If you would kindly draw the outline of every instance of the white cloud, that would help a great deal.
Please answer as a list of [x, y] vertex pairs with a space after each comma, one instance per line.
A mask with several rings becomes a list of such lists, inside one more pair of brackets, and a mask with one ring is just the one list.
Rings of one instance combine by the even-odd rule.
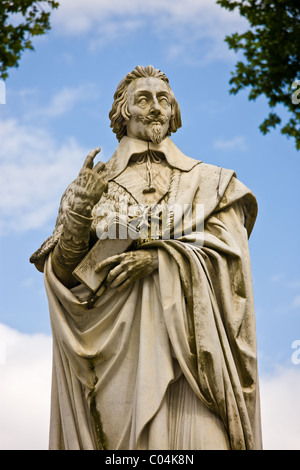
[[4, 81], [2, 80], [0, 80], [0, 104], [6, 104], [6, 86]]
[[298, 278], [293, 279], [289, 279], [286, 273], [284, 272], [280, 272], [282, 273], [277, 273], [272, 276], [270, 280], [271, 283], [278, 283], [285, 287], [287, 287], [291, 289], [300, 289], [300, 279]]
[[293, 308], [297, 308], [300, 307], [300, 295], [298, 295], [293, 299], [292, 306]]
[[213, 146], [215, 149], [222, 150], [232, 150], [245, 151], [247, 147], [246, 146], [245, 137], [243, 136], [238, 136], [231, 139], [225, 140], [227, 139], [219, 139], [214, 142]]
[[0, 233], [7, 233], [12, 230], [21, 231], [41, 227], [57, 214], [59, 201], [62, 194], [67, 185], [75, 178], [89, 150], [80, 146], [76, 140], [71, 138], [62, 144], [58, 143], [49, 132], [37, 127], [21, 124], [15, 118], [0, 122], [0, 139], [1, 143], [0, 152], [1, 171], [0, 176], [0, 208], [1, 220]]
[[[149, 29], [160, 35], [167, 55], [170, 51], [170, 58], [177, 59], [179, 54], [182, 61], [206, 63], [215, 59], [232, 60], [234, 53], [228, 50], [228, 46], [224, 42], [224, 35], [243, 30], [248, 23], [236, 12], [229, 12], [211, 0], [155, 0], [144, 2], [140, 0], [101, 0], [87, 0], [83, 2], [79, 0], [62, 0], [59, 9], [53, 12], [52, 17], [53, 30], [61, 34], [74, 35], [89, 34], [90, 44], [92, 49], [118, 39], [131, 32], [135, 32], [142, 27]], [[205, 46], [200, 52], [196, 50], [191, 51], [193, 44], [197, 43], [201, 38], [208, 41]], [[181, 43], [181, 47], [173, 48], [179, 42]]]
[[95, 85], [87, 83], [76, 87], [65, 87], [56, 93], [52, 98], [47, 106], [43, 107], [38, 106], [38, 109], [34, 109], [26, 115], [26, 118], [47, 117], [53, 118], [61, 116], [71, 111], [74, 107], [74, 106], [80, 102], [85, 102], [90, 99], [94, 99], [93, 100], [99, 96], [99, 92], [96, 88]]
[[121, 24], [118, 21], [108, 20], [99, 25], [96, 26], [95, 29], [91, 35], [89, 41], [89, 50], [92, 52], [98, 51], [102, 47], [112, 43], [115, 41], [124, 41], [126, 37], [132, 33], [136, 33], [137, 30], [141, 28], [146, 25], [142, 19], [130, 19], [122, 19]]
[[0, 400], [0, 450], [40, 450], [48, 448], [51, 376], [51, 337], [42, 334], [26, 335], [0, 323], [0, 340], [2, 347], [2, 361], [0, 361], [0, 381], [1, 385]]
[[[27, 334], [21, 333], [3, 324], [0, 324], [0, 373], [1, 389], [0, 412], [0, 446], [1, 450], [36, 449], [47, 449], [50, 405], [51, 373], [51, 337], [41, 334]], [[299, 399], [300, 381], [300, 365], [296, 365], [291, 368], [280, 368], [270, 376], [264, 376], [260, 378], [263, 438], [265, 450], [300, 450], [300, 403]]]
[[293, 289], [300, 289], [300, 279], [296, 279], [288, 282], [288, 286]]
[[169, 22], [183, 24], [201, 24], [210, 29], [219, 30], [220, 24], [224, 27], [233, 23], [239, 25], [242, 21], [237, 13], [230, 13], [211, 0], [186, 0], [183, 2], [180, 0], [153, 0], [150, 2], [144, 2], [140, 0], [111, 0], [108, 2], [105, 0], [85, 0], [84, 4], [81, 0], [61, 0], [59, 9], [53, 12], [52, 17], [53, 24], [63, 27], [66, 34], [80, 34], [91, 30], [97, 24], [102, 23], [112, 18], [118, 19], [131, 17], [133, 18], [144, 17], [153, 18], [158, 24], [161, 20], [166, 24]]
[[300, 381], [300, 365], [295, 365], [293, 369], [287, 369], [281, 368], [274, 374], [268, 377], [263, 377], [260, 384], [261, 390], [262, 415], [264, 450], [300, 450], [300, 403], [299, 399]]
[[286, 275], [286, 274], [282, 272], [283, 273], [278, 273], [273, 275], [270, 280], [271, 283], [281, 283], [285, 281]]
[[[281, 288], [284, 288], [290, 290], [298, 290], [299, 292], [300, 286], [300, 279], [296, 278], [297, 279], [288, 279], [287, 274], [283, 272], [281, 273], [275, 274], [271, 277], [270, 282], [272, 283], [279, 284]], [[299, 308], [300, 306], [300, 295], [298, 292], [295, 296], [294, 294], [289, 304], [287, 304], [282, 308], [279, 310], [285, 313], [288, 311]]]

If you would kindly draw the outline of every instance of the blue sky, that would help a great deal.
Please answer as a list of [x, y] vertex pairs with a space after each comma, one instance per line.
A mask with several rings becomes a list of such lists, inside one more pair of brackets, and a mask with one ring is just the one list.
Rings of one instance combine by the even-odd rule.
[[[98, 145], [103, 149], [99, 157], [104, 161], [108, 160], [117, 146], [117, 141], [110, 128], [108, 116], [116, 86], [123, 77], [137, 65], [153, 65], [166, 73], [181, 109], [183, 126], [171, 138], [185, 154], [203, 161], [235, 170], [239, 179], [254, 192], [258, 200], [259, 215], [250, 240], [250, 249], [256, 310], [259, 363], [262, 393], [262, 410], [265, 444], [267, 448], [300, 448], [299, 404], [297, 398], [300, 382], [300, 365], [292, 361], [293, 341], [300, 340], [299, 195], [300, 153], [295, 150], [294, 142], [274, 131], [264, 137], [257, 128], [269, 111], [264, 97], [249, 103], [246, 91], [234, 96], [229, 94], [229, 81], [237, 56], [229, 51], [224, 41], [225, 35], [248, 26], [239, 16], [225, 11], [215, 4], [214, 0], [160, 0], [147, 4], [139, 0], [85, 0], [62, 0], [60, 8], [52, 16], [52, 30], [45, 36], [34, 40], [35, 52], [25, 52], [18, 68], [10, 70], [6, 85], [6, 104], [0, 104], [0, 183], [1, 291], [0, 316], [0, 377], [5, 385], [0, 407], [0, 448], [47, 448], [48, 409], [51, 371], [51, 331], [42, 275], [28, 262], [29, 257], [52, 232], [61, 195], [66, 187], [76, 176], [87, 153]], [[14, 412], [24, 421], [17, 434], [12, 421]], [[23, 389], [23, 398], [14, 399], [19, 396], [15, 387]], [[31, 422], [29, 433], [27, 421]]]

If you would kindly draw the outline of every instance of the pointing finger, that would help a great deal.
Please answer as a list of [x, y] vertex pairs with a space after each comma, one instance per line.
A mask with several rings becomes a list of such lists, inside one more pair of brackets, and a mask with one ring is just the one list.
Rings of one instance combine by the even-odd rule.
[[100, 146], [99, 148], [98, 146], [97, 148], [90, 151], [85, 160], [83, 166], [83, 168], [87, 168], [92, 169], [93, 167], [93, 161], [95, 157], [101, 150]]

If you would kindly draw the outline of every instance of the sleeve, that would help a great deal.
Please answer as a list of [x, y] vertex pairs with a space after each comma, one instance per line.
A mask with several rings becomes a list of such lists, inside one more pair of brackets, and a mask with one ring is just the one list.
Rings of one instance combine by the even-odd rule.
[[60, 203], [58, 214], [56, 221], [55, 227], [51, 236], [49, 236], [35, 252], [31, 255], [30, 260], [31, 263], [34, 264], [38, 271], [43, 272], [45, 260], [48, 254], [54, 249], [57, 244], [60, 237], [63, 231], [64, 222], [64, 218], [67, 211], [71, 206], [74, 195], [73, 187], [75, 182], [72, 182], [63, 194]]

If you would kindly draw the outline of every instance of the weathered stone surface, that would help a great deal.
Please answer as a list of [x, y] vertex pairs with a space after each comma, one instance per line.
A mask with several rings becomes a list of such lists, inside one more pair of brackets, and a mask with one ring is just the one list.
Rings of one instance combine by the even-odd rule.
[[[121, 81], [116, 91], [110, 116], [111, 126], [119, 141], [116, 151], [107, 164], [93, 162], [100, 148], [90, 151], [77, 178], [63, 194], [54, 232], [30, 259], [44, 274], [53, 334], [53, 372], [50, 439], [50, 449], [149, 449], [153, 450], [228, 449], [261, 449], [260, 415], [256, 352], [255, 318], [248, 241], [257, 213], [256, 197], [235, 176], [234, 171], [214, 166], [186, 156], [175, 146], [170, 137], [181, 125], [180, 109], [165, 75], [151, 66], [138, 66]], [[89, 284], [101, 278], [101, 290]], [[83, 278], [78, 279], [79, 264]], [[98, 261], [93, 256], [95, 245]], [[114, 220], [118, 229], [111, 229]]]

